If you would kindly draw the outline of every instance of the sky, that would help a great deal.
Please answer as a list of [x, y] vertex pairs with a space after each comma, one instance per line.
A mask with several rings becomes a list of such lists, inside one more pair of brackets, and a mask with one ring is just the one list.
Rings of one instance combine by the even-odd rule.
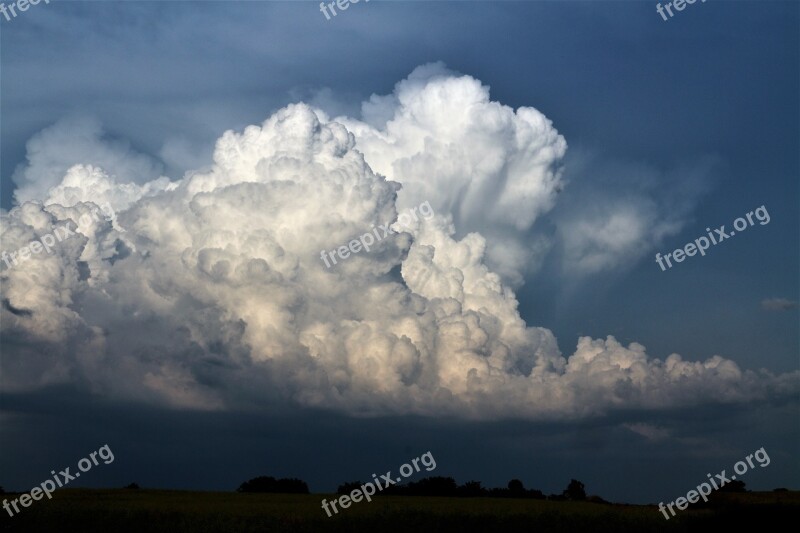
[[[639, 503], [669, 501], [763, 446], [772, 462], [742, 477], [750, 488], [800, 487], [800, 356], [799, 292], [800, 5], [795, 2], [698, 1], [664, 21], [652, 1], [453, 2], [361, 1], [327, 20], [316, 2], [78, 2], [52, 0], [0, 21], [0, 248], [10, 255], [37, 241], [50, 247], [0, 264], [0, 486], [22, 490], [107, 443], [116, 460], [79, 480], [85, 485], [230, 490], [255, 475], [303, 478], [315, 493], [394, 468], [429, 450], [437, 460], [435, 474], [502, 487], [513, 477], [547, 493], [561, 492], [572, 477], [606, 499]], [[679, 248], [693, 255], [662, 269], [657, 260]], [[705, 256], [685, 247], [705, 240]]]

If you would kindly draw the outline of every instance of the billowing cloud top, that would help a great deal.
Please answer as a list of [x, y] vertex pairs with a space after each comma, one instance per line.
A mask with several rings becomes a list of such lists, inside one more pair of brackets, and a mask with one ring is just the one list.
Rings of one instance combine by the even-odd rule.
[[[439, 64], [419, 67], [388, 96], [370, 98], [360, 120], [341, 117], [334, 120], [305, 104], [289, 105], [258, 126], [224, 134], [217, 142], [212, 168], [171, 181], [152, 172], [159, 166], [116, 145], [102, 147], [77, 165], [46, 140], [55, 133], [39, 136], [28, 167], [20, 170], [24, 202], [0, 219], [3, 249], [12, 253], [67, 223], [76, 233], [16, 266], [2, 264], [3, 373], [7, 391], [24, 391], [67, 382], [109, 396], [185, 408], [216, 409], [267, 407], [283, 403], [328, 408], [356, 415], [404, 414], [449, 415], [473, 418], [520, 417], [533, 419], [596, 416], [615, 409], [662, 408], [709, 402], [741, 402], [797, 393], [800, 375], [746, 371], [718, 355], [704, 362], [685, 361], [676, 353], [663, 360], [649, 358], [640, 344], [622, 345], [614, 339], [580, 338], [574, 355], [564, 358], [550, 330], [527, 326], [518, 313], [516, 295], [504, 280], [514, 278], [535, 251], [523, 236], [552, 207], [563, 185], [560, 170], [567, 144], [547, 118], [533, 108], [512, 109], [490, 100], [488, 88], [473, 78], [450, 73]], [[390, 222], [397, 231], [328, 269], [319, 256]], [[428, 201], [435, 215], [402, 227], [396, 223], [398, 213]], [[105, 202], [115, 210], [116, 219], [83, 216]]]

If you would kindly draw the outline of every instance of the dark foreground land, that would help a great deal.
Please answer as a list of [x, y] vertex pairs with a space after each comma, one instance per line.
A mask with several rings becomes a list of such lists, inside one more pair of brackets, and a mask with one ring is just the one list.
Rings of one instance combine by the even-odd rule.
[[[704, 508], [693, 506], [667, 521], [655, 506], [607, 504], [580, 502], [510, 499], [381, 496], [369, 503], [361, 501], [329, 519], [321, 508], [322, 495], [291, 495], [142, 490], [106, 490], [62, 489], [55, 492], [52, 499], [36, 501], [12, 518], [1, 509], [0, 530], [7, 532], [79, 531], [84, 533], [129, 532], [293, 532], [433, 532], [437, 533], [462, 532], [598, 532], [701, 531], [705, 533], [723, 527], [742, 528], [757, 527], [759, 531], [776, 531], [781, 523], [792, 524], [800, 515], [800, 492], [755, 492], [739, 494], [716, 494], [715, 501]], [[7, 493], [0, 498], [18, 497]]]

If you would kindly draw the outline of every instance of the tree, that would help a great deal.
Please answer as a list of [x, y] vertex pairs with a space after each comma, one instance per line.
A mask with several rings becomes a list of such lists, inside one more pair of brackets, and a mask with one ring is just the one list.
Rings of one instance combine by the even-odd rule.
[[424, 478], [416, 482], [412, 482], [408, 484], [408, 494], [412, 495], [435, 496], [457, 496], [457, 482], [451, 477], [436, 476]]
[[136, 483], [131, 483], [123, 488], [133, 490], [137, 490], [140, 488], [138, 484]]
[[458, 487], [458, 495], [465, 497], [478, 497], [486, 495], [486, 490], [481, 486], [481, 482], [472, 480]]
[[734, 481], [729, 481], [722, 486], [719, 490], [721, 492], [747, 492], [745, 486], [745, 482], [738, 480], [732, 480]]
[[581, 501], [586, 499], [586, 494], [584, 484], [579, 481], [575, 479], [572, 479], [567, 487], [563, 492], [562, 495], [566, 498], [570, 500]]
[[508, 482], [507, 488], [509, 492], [512, 497], [521, 497], [525, 495], [525, 491], [524, 486], [521, 480], [517, 479], [513, 479]]
[[527, 497], [534, 499], [545, 499], [546, 497], [542, 491], [535, 489], [529, 489], [526, 491]]

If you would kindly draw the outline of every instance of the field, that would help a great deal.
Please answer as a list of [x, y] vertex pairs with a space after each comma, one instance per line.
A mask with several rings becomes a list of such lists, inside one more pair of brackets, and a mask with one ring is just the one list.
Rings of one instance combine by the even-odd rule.
[[709, 527], [756, 527], [776, 531], [779, 523], [796, 519], [800, 510], [800, 492], [718, 494], [713, 506], [688, 509], [667, 522], [654, 506], [511, 499], [410, 497], [386, 496], [375, 498], [371, 503], [359, 502], [329, 519], [320, 506], [323, 495], [242, 494], [226, 492], [191, 492], [187, 491], [63, 489], [55, 492], [52, 500], [38, 500], [12, 518], [3, 510], [0, 529], [5, 532], [79, 531], [83, 533], [102, 532], [301, 532], [433, 532], [440, 533], [474, 531], [505, 532], [527, 531], [552, 532], [585, 532], [708, 531]]

